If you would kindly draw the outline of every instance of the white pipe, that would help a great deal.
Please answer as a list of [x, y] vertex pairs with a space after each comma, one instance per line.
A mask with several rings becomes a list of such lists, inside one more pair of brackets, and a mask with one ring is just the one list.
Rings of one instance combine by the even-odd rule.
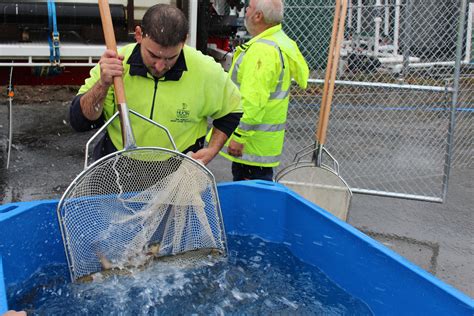
[[391, 197], [407, 199], [424, 201], [431, 202], [443, 203], [443, 199], [441, 198], [427, 196], [417, 195], [408, 194], [393, 192], [381, 191], [365, 189], [355, 188], [351, 188], [351, 191], [355, 193], [363, 194], [367, 194], [376, 196], [380, 196]]
[[[339, 85], [356, 86], [362, 87], [385, 88], [401, 89], [412, 90], [429, 91], [444, 92], [452, 92], [454, 91], [452, 87], [431, 86], [423, 85], [399, 84], [386, 83], [376, 82], [368, 82], [352, 81], [336, 80], [335, 84]], [[317, 84], [321, 85], [324, 84], [324, 79], [308, 79], [308, 84]]]
[[[434, 62], [422, 63], [418, 63], [408, 64], [409, 67], [414, 68], [432, 67], [435, 66], [453, 66], [455, 65], [455, 61], [442, 61], [438, 62]], [[468, 64], [469, 62], [462, 61], [461, 64]]]
[[396, 0], [395, 9], [394, 33], [393, 37], [393, 41], [394, 51], [393, 50], [394, 55], [398, 55], [399, 43], [399, 37], [400, 17], [400, 12], [401, 0]]
[[357, 30], [356, 32], [359, 36], [361, 32], [362, 22], [362, 0], [358, 0], [357, 15]]
[[390, 17], [389, 12], [390, 14], [389, 8], [390, 10], [389, 4], [389, 0], [385, 0], [385, 9], [384, 14], [385, 12], [384, 21], [384, 34], [387, 38], [389, 35], [389, 27]]
[[374, 56], [377, 56], [379, 52], [380, 40], [380, 27], [382, 19], [381, 17], [377, 17], [373, 20], [375, 21], [375, 25], [374, 44]]
[[468, 16], [468, 20], [466, 34], [467, 38], [466, 39], [466, 44], [465, 57], [464, 62], [469, 63], [471, 59], [471, 52], [473, 24], [474, 16], [474, 3], [470, 3], [469, 5]]
[[347, 0], [348, 2], [348, 18], [347, 25], [348, 29], [351, 29], [352, 27], [352, 10], [353, 12], [352, 5], [352, 0]]
[[[391, 64], [402, 63], [403, 61], [403, 56], [401, 55], [397, 55], [395, 56], [391, 54], [390, 54], [386, 57], [379, 57], [378, 60], [383, 64]], [[409, 57], [408, 60], [411, 63], [418, 63], [420, 62], [420, 58], [416, 57]]]
[[198, 5], [198, 1], [194, 0], [195, 1], [189, 1], [190, 5], [190, 9], [189, 24], [190, 27], [188, 41], [188, 45], [195, 48], [196, 47], [197, 39], [197, 25]]
[[13, 110], [12, 106], [13, 100], [13, 95], [11, 90], [9, 89], [13, 89], [12, 76], [13, 78], [13, 67], [10, 68], [10, 73], [8, 86], [8, 90], [9, 94], [8, 97], [9, 101], [8, 122], [9, 126], [8, 139], [7, 154], [7, 158], [6, 169], [9, 169], [10, 161], [12, 146], [13, 123], [13, 120], [12, 122], [13, 116], [12, 112]]
[[[375, 24], [374, 44], [374, 56], [377, 56], [379, 51], [380, 39], [380, 31], [382, 19], [380, 16], [376, 16], [374, 20]], [[376, 7], [382, 6], [381, 5], [381, 0], [377, 0], [376, 3]]]
[[244, 18], [245, 16], [245, 8], [246, 10], [245, 5], [239, 12], [238, 14], [239, 18]]
[[7, 158], [6, 169], [9, 169], [10, 161], [12, 147], [13, 121], [12, 123], [13, 115], [12, 113], [13, 109], [12, 107], [13, 97], [9, 96], [8, 100], [9, 100], [9, 107], [8, 115], [9, 119], [8, 122], [9, 126], [8, 137], [7, 154]]

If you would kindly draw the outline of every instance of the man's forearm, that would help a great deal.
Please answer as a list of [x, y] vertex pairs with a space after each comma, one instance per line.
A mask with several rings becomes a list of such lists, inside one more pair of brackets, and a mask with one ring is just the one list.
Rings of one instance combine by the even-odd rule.
[[192, 158], [197, 160], [201, 162], [202, 164], [207, 165], [218, 153], [225, 143], [228, 137], [225, 133], [216, 128], [213, 128], [213, 131], [207, 147], [203, 148], [192, 154]]
[[102, 115], [103, 105], [109, 87], [102, 85], [99, 81], [95, 83], [93, 87], [82, 96], [80, 100], [81, 109], [84, 116], [89, 120], [94, 121], [98, 119]]
[[213, 128], [212, 131], [211, 137], [209, 141], [209, 143], [207, 147], [216, 153], [216, 154], [221, 150], [228, 138], [228, 136], [222, 131], [216, 128]]

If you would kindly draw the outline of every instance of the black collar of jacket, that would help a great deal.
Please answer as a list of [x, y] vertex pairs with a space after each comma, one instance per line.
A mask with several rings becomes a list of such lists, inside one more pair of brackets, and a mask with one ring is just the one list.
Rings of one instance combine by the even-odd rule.
[[[130, 66], [130, 75], [132, 76], [139, 75], [137, 76], [147, 77], [148, 72], [146, 66], [144, 65], [140, 51], [140, 44], [137, 44], [131, 54], [127, 62]], [[173, 81], [179, 81], [184, 71], [187, 71], [187, 68], [183, 50], [181, 50], [180, 54], [174, 66], [168, 70], [165, 74], [163, 80], [168, 81], [168, 80]]]
[[252, 45], [250, 45], [245, 43], [240, 45], [239, 45], [242, 50], [245, 51]]

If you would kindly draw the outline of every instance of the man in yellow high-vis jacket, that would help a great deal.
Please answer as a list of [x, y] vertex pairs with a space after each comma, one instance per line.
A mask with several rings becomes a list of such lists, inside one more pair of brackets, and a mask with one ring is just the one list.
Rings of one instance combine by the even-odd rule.
[[289, 100], [289, 93], [292, 77], [301, 88], [306, 88], [309, 72], [307, 64], [296, 43], [283, 32], [281, 23], [284, 9], [282, 0], [250, 0], [245, 17], [245, 26], [253, 39], [237, 48], [229, 74], [240, 90], [242, 106], [244, 113], [237, 128], [220, 154], [232, 161], [232, 171], [234, 181], [249, 179], [257, 179], [272, 180], [273, 174], [273, 168], [279, 165], [283, 146]]
[[[137, 43], [124, 46], [117, 54], [111, 50], [105, 51], [98, 64], [90, 72], [91, 76], [87, 79], [72, 102], [70, 109], [70, 121], [73, 128], [78, 131], [86, 131], [103, 125], [117, 110], [114, 98], [113, 76], [123, 76], [125, 92], [129, 108], [167, 127], [170, 132], [179, 151], [184, 153], [193, 152], [192, 157], [206, 164], [215, 157], [237, 125], [242, 114], [239, 90], [221, 66], [210, 57], [185, 44], [188, 31], [188, 22], [183, 13], [176, 7], [164, 4], [158, 4], [149, 8], [142, 19], [142, 25], [134, 30]], [[158, 128], [131, 114], [130, 119], [136, 142], [139, 147], [171, 147], [168, 137]], [[120, 124], [116, 119], [107, 129], [106, 133], [94, 150], [94, 158], [99, 158], [123, 148]], [[208, 146], [203, 148], [208, 125], [208, 117], [213, 119], [213, 132]]]

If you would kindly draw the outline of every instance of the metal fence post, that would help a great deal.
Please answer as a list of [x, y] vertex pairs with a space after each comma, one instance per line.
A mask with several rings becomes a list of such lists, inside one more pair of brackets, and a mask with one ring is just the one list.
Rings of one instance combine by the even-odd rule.
[[456, 55], [453, 85], [453, 89], [451, 107], [447, 138], [446, 153], [446, 157], [442, 192], [444, 201], [447, 195], [449, 178], [450, 174], [454, 143], [454, 138], [456, 119], [456, 111], [458, 103], [458, 99], [460, 86], [460, 78], [462, 55], [465, 21], [467, 6], [467, 0], [461, 0], [461, 6], [459, 14], [459, 21], [457, 37]]

